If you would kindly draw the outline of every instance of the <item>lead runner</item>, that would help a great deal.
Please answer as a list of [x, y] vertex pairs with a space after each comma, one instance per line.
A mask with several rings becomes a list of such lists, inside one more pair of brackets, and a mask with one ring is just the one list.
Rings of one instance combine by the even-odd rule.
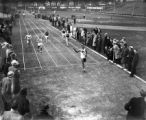
[[82, 64], [83, 72], [86, 72], [85, 68], [85, 64], [87, 56], [87, 51], [84, 45], [81, 45], [81, 49], [77, 50], [74, 48], [73, 48], [76, 53], [80, 53], [81, 62]]

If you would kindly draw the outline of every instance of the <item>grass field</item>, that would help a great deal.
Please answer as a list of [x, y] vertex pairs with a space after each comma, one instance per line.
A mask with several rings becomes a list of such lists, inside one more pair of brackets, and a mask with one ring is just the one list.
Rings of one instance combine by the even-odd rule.
[[[32, 110], [35, 115], [39, 111], [42, 104], [50, 104], [54, 110], [54, 115], [60, 117], [65, 120], [124, 120], [126, 116], [126, 112], [124, 109], [124, 105], [131, 97], [135, 96], [139, 96], [139, 90], [142, 88], [146, 90], [145, 83], [135, 78], [129, 78], [128, 74], [103, 58], [89, 49], [88, 48], [87, 67], [87, 72], [83, 74], [81, 67], [79, 55], [73, 51], [72, 47], [80, 48], [80, 43], [72, 39], [71, 38], [69, 48], [65, 44], [65, 40], [61, 36], [60, 32], [51, 26], [49, 22], [44, 20], [38, 19], [34, 19], [31, 15], [27, 15], [25, 18], [21, 18], [18, 22], [16, 27], [14, 28], [12, 37], [13, 39], [12, 43], [17, 54], [21, 65], [21, 85], [28, 87], [28, 97], [31, 102], [32, 106]], [[47, 29], [50, 33], [49, 40], [43, 40], [44, 45], [43, 48], [43, 52], [41, 53], [37, 51], [37, 46], [36, 41], [41, 34], [42, 36]], [[31, 44], [28, 46], [24, 37], [28, 32], [32, 33], [33, 38]]]

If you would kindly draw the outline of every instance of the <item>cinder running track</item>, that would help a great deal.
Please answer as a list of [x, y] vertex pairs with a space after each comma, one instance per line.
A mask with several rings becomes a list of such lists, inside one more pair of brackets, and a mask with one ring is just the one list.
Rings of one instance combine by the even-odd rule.
[[[111, 63], [102, 58], [98, 55], [88, 49], [87, 68], [87, 73], [83, 73], [81, 67], [79, 56], [79, 54], [77, 54], [73, 51], [72, 47], [80, 48], [80, 44], [76, 41], [71, 39], [69, 47], [65, 46], [65, 40], [61, 38], [60, 32], [51, 26], [49, 22], [36, 19], [29, 15], [24, 18], [21, 18], [14, 34], [14, 39], [13, 43], [15, 46], [15, 50], [19, 56], [19, 60], [21, 64], [22, 73], [21, 78], [21, 85], [29, 88], [29, 96], [30, 101], [32, 101], [35, 108], [38, 108], [40, 103], [51, 103], [56, 105], [60, 110], [61, 114], [57, 114], [56, 116], [62, 117], [66, 120], [124, 120], [126, 116], [126, 112], [124, 109], [124, 105], [131, 97], [135, 96], [139, 96], [139, 92], [141, 88], [146, 89], [145, 83], [142, 82], [135, 78], [129, 78], [128, 74]], [[48, 41], [44, 40], [43, 54], [37, 51], [37, 45], [36, 41], [38, 37], [43, 35], [47, 29], [50, 33]], [[28, 46], [24, 38], [27, 32], [31, 33], [33, 37], [31, 44]]]

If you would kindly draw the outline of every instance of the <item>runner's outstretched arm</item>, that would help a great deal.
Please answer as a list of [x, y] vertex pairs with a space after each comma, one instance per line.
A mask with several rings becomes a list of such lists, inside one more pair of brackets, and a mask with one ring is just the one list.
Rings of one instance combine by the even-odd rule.
[[74, 47], [73, 50], [77, 53], [81, 51], [75, 49]]

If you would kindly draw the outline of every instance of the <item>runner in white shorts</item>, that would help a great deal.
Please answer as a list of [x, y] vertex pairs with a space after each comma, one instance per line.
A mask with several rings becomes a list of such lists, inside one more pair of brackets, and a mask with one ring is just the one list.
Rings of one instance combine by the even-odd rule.
[[68, 30], [66, 33], [66, 45], [69, 46], [69, 38], [70, 36]]
[[45, 33], [45, 37], [47, 43], [47, 41], [49, 36], [49, 32], [47, 31]]
[[62, 30], [62, 38], [65, 38], [66, 36], [66, 32], [64, 27]]
[[81, 49], [77, 50], [74, 48], [73, 47], [74, 51], [78, 53], [79, 51], [81, 60], [83, 71], [84, 73], [85, 71], [85, 64], [87, 56], [87, 51], [84, 46], [85, 45], [81, 45]]
[[30, 33], [28, 33], [25, 37], [26, 41], [27, 39], [27, 44], [30, 44], [30, 39], [31, 41], [32, 37]]
[[38, 47], [38, 51], [41, 52], [42, 52], [43, 42], [42, 38], [41, 36], [38, 40], [37, 47]]

